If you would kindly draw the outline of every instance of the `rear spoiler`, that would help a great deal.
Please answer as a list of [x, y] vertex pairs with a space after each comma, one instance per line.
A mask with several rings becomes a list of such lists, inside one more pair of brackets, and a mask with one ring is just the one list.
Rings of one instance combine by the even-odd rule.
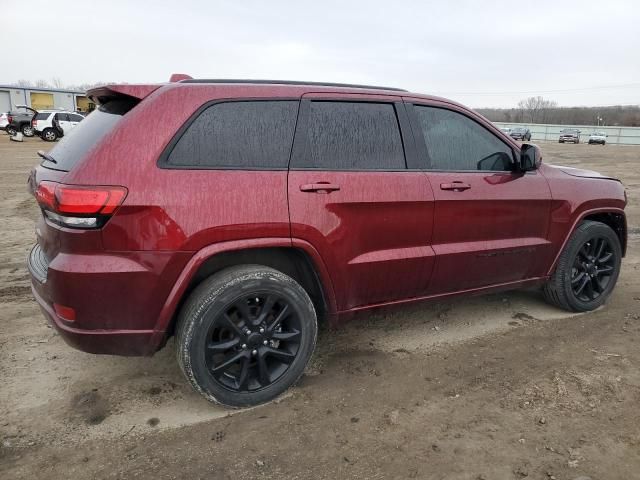
[[96, 104], [102, 104], [116, 97], [129, 97], [134, 99], [141, 100], [162, 86], [160, 85], [136, 84], [119, 84], [115, 85], [109, 85], [93, 88], [87, 91], [87, 97]]

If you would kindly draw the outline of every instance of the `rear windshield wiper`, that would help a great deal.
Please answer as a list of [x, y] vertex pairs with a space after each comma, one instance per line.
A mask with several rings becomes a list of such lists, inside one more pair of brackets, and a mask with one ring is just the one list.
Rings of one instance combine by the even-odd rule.
[[48, 154], [41, 150], [37, 152], [37, 154], [38, 156], [45, 160], [53, 163], [56, 164], [58, 163], [55, 159]]

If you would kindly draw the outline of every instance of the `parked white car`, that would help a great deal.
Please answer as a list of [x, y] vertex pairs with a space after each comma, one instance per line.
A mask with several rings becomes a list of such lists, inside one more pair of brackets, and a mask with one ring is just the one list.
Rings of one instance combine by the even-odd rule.
[[8, 118], [8, 114], [6, 113], [0, 113], [0, 130], [4, 130], [9, 123]]
[[61, 110], [40, 110], [34, 117], [32, 121], [32, 125], [36, 135], [40, 136], [40, 138], [46, 141], [55, 141], [59, 138], [67, 134], [81, 122], [85, 117], [77, 113]]
[[605, 145], [607, 136], [606, 133], [602, 132], [595, 132], [591, 134], [590, 134], [588, 142], [590, 144], [598, 144]]

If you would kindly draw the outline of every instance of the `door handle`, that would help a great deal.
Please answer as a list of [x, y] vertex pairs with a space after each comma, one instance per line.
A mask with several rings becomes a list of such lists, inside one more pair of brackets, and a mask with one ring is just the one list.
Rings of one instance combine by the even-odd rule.
[[459, 181], [455, 181], [451, 183], [441, 183], [440, 186], [440, 190], [444, 190], [463, 191], [471, 188], [470, 184]]
[[305, 192], [309, 192], [328, 193], [340, 190], [340, 186], [338, 185], [327, 182], [319, 182], [317, 183], [306, 184], [300, 185], [300, 191]]

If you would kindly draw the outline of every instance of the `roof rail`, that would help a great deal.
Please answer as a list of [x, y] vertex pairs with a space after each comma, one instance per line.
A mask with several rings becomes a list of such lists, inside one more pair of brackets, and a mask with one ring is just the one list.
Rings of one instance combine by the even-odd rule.
[[249, 79], [184, 79], [179, 81], [179, 83], [204, 83], [227, 84], [259, 84], [263, 85], [267, 84], [282, 85], [318, 86], [327, 87], [341, 87], [346, 88], [369, 89], [407, 92], [407, 90], [398, 88], [366, 85], [340, 83], [324, 82], [298, 81], [280, 80]]

